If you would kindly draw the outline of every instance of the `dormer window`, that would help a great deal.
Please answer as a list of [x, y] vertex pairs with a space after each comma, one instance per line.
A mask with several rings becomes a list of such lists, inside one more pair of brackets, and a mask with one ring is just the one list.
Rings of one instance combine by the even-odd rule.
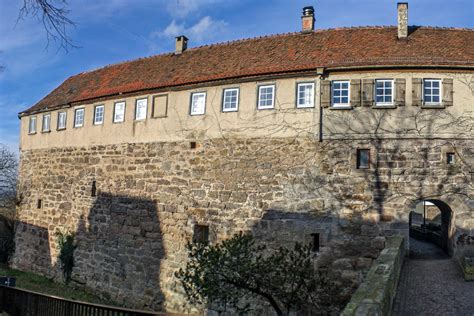
[[43, 115], [42, 124], [42, 132], [50, 132], [51, 114], [45, 114]]
[[439, 79], [424, 79], [423, 84], [423, 101], [425, 105], [441, 105], [441, 80]]
[[349, 81], [333, 81], [332, 84], [332, 106], [335, 107], [348, 107], [350, 106], [349, 97], [349, 85], [350, 85]]
[[36, 124], [37, 120], [36, 116], [32, 116], [32, 118], [31, 116], [29, 120], [28, 133], [31, 134], [35, 134], [36, 132]]

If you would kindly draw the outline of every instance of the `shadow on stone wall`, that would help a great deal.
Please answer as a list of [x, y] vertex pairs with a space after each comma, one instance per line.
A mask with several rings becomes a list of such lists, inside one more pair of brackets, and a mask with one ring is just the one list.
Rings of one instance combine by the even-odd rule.
[[53, 259], [51, 254], [50, 235], [51, 232], [47, 228], [38, 226], [21, 221], [17, 221], [15, 232], [15, 255], [12, 259], [11, 263], [12, 267], [24, 271], [31, 271], [42, 275], [52, 277], [52, 272], [56, 269], [53, 263]]
[[[351, 296], [360, 284], [373, 262], [385, 245], [385, 240], [380, 227], [361, 218], [356, 220], [346, 221], [334, 216], [325, 216], [304, 212], [287, 212], [283, 210], [275, 210], [269, 209], [264, 212], [263, 216], [251, 229], [252, 234], [258, 242], [263, 242], [271, 249], [276, 249], [280, 247], [293, 248], [296, 242], [310, 245], [313, 249], [312, 255], [318, 268], [329, 276], [335, 288], [334, 293], [331, 297], [332, 302], [323, 302], [330, 306], [342, 308], [350, 300]], [[342, 230], [346, 231], [344, 235], [340, 234]]]
[[91, 207], [87, 219], [81, 216], [76, 233], [76, 240], [78, 247], [75, 253], [76, 266], [73, 277], [99, 293], [105, 298], [126, 306], [147, 309], [160, 310], [164, 299], [160, 287], [160, 264], [165, 255], [162, 238], [159, 218], [157, 213], [156, 202], [148, 199], [105, 193], [100, 193]]

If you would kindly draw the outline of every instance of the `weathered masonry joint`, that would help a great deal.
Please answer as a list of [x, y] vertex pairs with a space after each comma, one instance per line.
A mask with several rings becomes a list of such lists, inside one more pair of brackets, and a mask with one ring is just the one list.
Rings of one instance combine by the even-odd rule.
[[419, 218], [413, 214], [422, 202], [441, 209], [441, 230], [434, 238], [443, 250], [453, 256], [461, 250], [460, 237], [474, 234], [473, 186], [474, 137], [474, 30], [407, 26], [408, 5], [398, 5], [398, 26], [345, 28], [324, 30], [315, 29], [315, 9], [304, 7], [300, 32], [190, 48], [186, 36], [177, 37], [175, 52], [114, 65], [72, 76], [38, 103], [21, 113], [21, 164], [18, 183], [22, 194], [13, 267], [59, 278], [55, 233], [59, 230], [75, 232], [78, 245], [73, 277], [103, 296], [130, 307], [181, 312], [196, 311], [197, 306], [189, 306], [173, 273], [185, 264], [187, 240], [215, 243], [242, 231], [250, 233], [270, 247], [290, 246], [296, 241], [312, 244], [316, 265], [327, 270], [340, 285], [340, 302], [348, 302], [375, 260], [379, 258], [389, 236], [403, 236], [405, 240], [399, 244], [409, 246], [409, 230], [416, 231]]

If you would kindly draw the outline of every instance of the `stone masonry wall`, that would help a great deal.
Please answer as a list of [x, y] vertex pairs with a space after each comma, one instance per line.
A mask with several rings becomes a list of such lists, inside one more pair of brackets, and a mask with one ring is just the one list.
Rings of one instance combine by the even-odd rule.
[[[68, 230], [75, 233], [78, 246], [73, 278], [108, 298], [130, 307], [174, 311], [191, 311], [173, 274], [186, 260], [185, 243], [192, 238], [194, 224], [209, 225], [211, 243], [224, 239], [239, 231], [250, 232], [272, 246], [291, 245], [294, 241], [311, 242], [313, 232], [321, 235], [321, 252], [315, 255], [320, 266], [327, 266], [341, 287], [341, 299], [347, 301], [384, 245], [385, 235], [408, 234], [408, 214], [420, 200], [427, 197], [444, 201], [453, 209], [457, 233], [474, 228], [474, 213], [467, 202], [474, 197], [468, 158], [473, 156], [473, 141], [412, 140], [332, 141], [317, 142], [313, 139], [270, 138], [266, 139], [222, 139], [199, 142], [194, 150], [189, 142], [145, 143], [22, 151], [21, 156], [20, 179], [20, 222], [16, 236], [16, 252], [12, 262], [14, 267], [54, 277], [61, 276], [56, 262], [57, 250], [55, 232]], [[371, 169], [356, 169], [356, 148], [371, 149]], [[453, 151], [461, 158], [452, 166], [445, 164], [446, 151]], [[93, 180], [96, 184], [97, 196], [91, 196]], [[38, 209], [38, 198], [42, 205]]]

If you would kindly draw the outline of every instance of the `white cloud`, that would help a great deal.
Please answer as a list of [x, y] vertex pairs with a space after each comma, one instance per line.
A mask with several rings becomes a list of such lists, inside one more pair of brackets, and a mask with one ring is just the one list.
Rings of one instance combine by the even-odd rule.
[[184, 35], [188, 37], [192, 41], [196, 42], [200, 42], [214, 37], [218, 34], [223, 32], [229, 24], [222, 20], [214, 20], [209, 16], [205, 16], [196, 23], [188, 28], [186, 28], [184, 24], [178, 24], [174, 19], [163, 31], [156, 31], [151, 33], [149, 36], [153, 38], [158, 37], [175, 37], [180, 35]]
[[205, 7], [217, 3], [225, 1], [223, 0], [169, 0], [167, 9], [171, 16], [175, 18], [183, 18], [192, 13], [200, 10]]

